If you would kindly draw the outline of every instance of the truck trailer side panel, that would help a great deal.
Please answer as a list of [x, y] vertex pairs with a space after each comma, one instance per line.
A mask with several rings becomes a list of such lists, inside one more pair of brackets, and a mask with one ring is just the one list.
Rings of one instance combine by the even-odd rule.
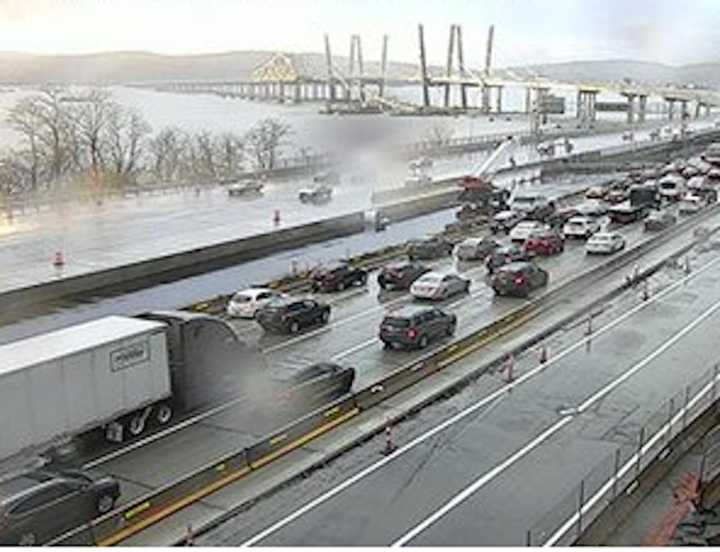
[[[145, 406], [170, 397], [170, 376], [168, 367], [166, 337], [162, 326], [142, 326], [148, 322], [138, 321], [136, 332], [131, 331], [133, 323], [118, 333], [122, 338], [114, 340], [111, 324], [108, 328], [107, 338], [70, 348], [62, 355], [33, 364], [26, 362], [11, 369], [0, 370], [0, 413], [4, 422], [0, 437], [0, 458], [6, 458], [27, 448], [45, 446], [55, 438], [74, 435], [102, 425]], [[77, 340], [82, 334], [68, 332], [68, 338]]]

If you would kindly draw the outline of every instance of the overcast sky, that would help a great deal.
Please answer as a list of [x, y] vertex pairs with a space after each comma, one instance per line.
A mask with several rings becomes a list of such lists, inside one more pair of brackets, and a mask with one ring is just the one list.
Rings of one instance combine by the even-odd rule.
[[462, 23], [466, 57], [472, 66], [481, 66], [488, 24], [496, 24], [495, 61], [498, 66], [586, 59], [636, 59], [674, 64], [720, 60], [720, 0], [157, 0], [0, 0], [0, 50], [39, 53], [83, 53], [117, 50], [142, 50], [170, 54], [204, 53], [234, 50], [323, 51], [322, 34], [329, 31], [335, 53], [347, 54], [350, 33], [361, 34], [365, 58], [378, 59], [382, 33], [388, 33], [390, 59], [417, 62], [417, 22], [424, 22], [430, 62], [441, 63], [445, 55], [449, 23]]

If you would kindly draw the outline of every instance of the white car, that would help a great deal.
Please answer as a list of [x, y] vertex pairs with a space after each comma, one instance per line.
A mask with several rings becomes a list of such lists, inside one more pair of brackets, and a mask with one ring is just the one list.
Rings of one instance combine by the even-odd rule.
[[600, 223], [590, 217], [582, 216], [574, 216], [569, 219], [563, 228], [563, 234], [569, 238], [579, 238], [586, 239], [588, 238], [600, 230]]
[[692, 194], [686, 194], [680, 202], [678, 210], [680, 214], [694, 214], [700, 211], [704, 208], [706, 204], [702, 197]]
[[261, 193], [265, 184], [257, 180], [247, 179], [228, 185], [227, 189], [229, 197], [241, 196], [247, 194]]
[[255, 318], [256, 312], [262, 307], [274, 299], [286, 297], [286, 294], [267, 288], [251, 288], [235, 293], [229, 301], [226, 308], [227, 315], [232, 318], [245, 318], [250, 319]]
[[512, 242], [524, 242], [531, 234], [540, 233], [548, 229], [547, 225], [538, 221], [521, 221], [512, 228], [509, 235]]
[[589, 254], [612, 254], [625, 248], [626, 244], [625, 238], [620, 233], [614, 232], [598, 232], [589, 238], [586, 244], [586, 252]]
[[679, 200], [684, 193], [685, 179], [677, 173], [672, 173], [663, 177], [659, 182], [659, 194], [661, 198], [673, 201]]
[[446, 298], [456, 294], [469, 291], [470, 284], [470, 280], [461, 277], [457, 274], [453, 273], [429, 272], [419, 278], [411, 285], [410, 290], [411, 295], [418, 299], [429, 299], [438, 300]]

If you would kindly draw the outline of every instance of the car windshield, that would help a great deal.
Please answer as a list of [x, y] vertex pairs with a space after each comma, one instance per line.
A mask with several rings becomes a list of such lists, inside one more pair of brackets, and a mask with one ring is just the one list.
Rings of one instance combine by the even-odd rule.
[[441, 281], [443, 277], [442, 275], [438, 274], [428, 274], [423, 276], [418, 280], [418, 281], [422, 283], [436, 283]]
[[235, 303], [246, 303], [252, 301], [252, 296], [248, 294], [240, 293], [233, 295], [232, 301]]

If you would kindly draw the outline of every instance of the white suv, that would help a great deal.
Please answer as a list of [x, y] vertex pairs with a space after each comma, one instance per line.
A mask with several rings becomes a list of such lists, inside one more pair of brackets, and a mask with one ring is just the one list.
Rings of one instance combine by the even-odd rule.
[[600, 230], [600, 225], [597, 221], [585, 216], [575, 216], [570, 218], [563, 228], [563, 234], [569, 238], [579, 238], [586, 239], [588, 238]]

